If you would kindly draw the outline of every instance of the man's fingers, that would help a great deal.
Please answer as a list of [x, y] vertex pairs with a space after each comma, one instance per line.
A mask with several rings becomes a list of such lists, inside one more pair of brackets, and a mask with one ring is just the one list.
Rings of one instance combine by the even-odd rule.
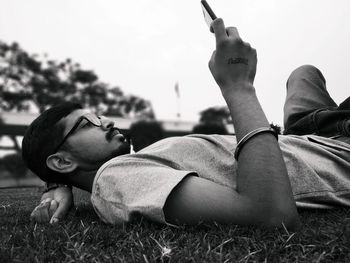
[[48, 222], [50, 218], [49, 212], [50, 204], [52, 200], [51, 198], [47, 198], [43, 200], [42, 200], [40, 204], [37, 206], [35, 208], [32, 212], [30, 216], [32, 220], [34, 220], [37, 222]]
[[36, 207], [35, 208], [32, 212], [30, 216], [32, 220], [33, 220], [40, 223], [43, 222], [47, 222], [49, 221], [49, 217], [48, 210], [49, 203], [42, 203]]
[[212, 22], [211, 27], [213, 30], [216, 38], [216, 42], [217, 44], [226, 39], [227, 37], [226, 29], [223, 20], [221, 18], [217, 18]]
[[212, 64], [214, 60], [216, 54], [216, 50], [214, 50], [214, 52], [212, 54], [211, 58], [208, 63], [209, 69], [212, 70]]
[[58, 204], [56, 200], [52, 200], [50, 203], [49, 214], [50, 218], [51, 218], [57, 209], [58, 208]]
[[226, 28], [227, 35], [231, 38], [240, 39], [241, 39], [238, 31], [236, 27], [230, 27]]
[[35, 207], [30, 216], [32, 220], [38, 221], [38, 214], [39, 214], [38, 210], [38, 206], [36, 207]]
[[50, 219], [49, 212], [50, 202], [48, 201], [49, 202], [44, 202], [40, 204], [38, 208], [40, 221], [38, 222], [48, 222]]
[[66, 216], [71, 206], [71, 202], [70, 202], [67, 200], [61, 200], [61, 201], [58, 205], [58, 207], [52, 217], [50, 221], [50, 223], [56, 223], [62, 219]]

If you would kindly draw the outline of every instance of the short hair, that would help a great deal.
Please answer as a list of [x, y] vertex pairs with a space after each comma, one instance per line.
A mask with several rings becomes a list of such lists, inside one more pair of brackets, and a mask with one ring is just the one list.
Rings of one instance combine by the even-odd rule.
[[30, 124], [25, 133], [22, 143], [22, 157], [27, 167], [41, 179], [46, 182], [65, 183], [65, 176], [61, 173], [51, 170], [46, 164], [46, 160], [48, 156], [54, 153], [54, 150], [64, 137], [64, 126], [58, 124], [59, 121], [77, 109], [82, 109], [81, 104], [70, 102], [64, 102], [53, 107], [45, 111], [41, 114]]

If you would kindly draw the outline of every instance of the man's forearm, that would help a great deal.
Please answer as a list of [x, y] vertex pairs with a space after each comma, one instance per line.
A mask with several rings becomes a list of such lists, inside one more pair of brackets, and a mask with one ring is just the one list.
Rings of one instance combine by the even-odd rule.
[[[257, 207], [257, 212], [262, 216], [262, 212], [269, 217], [269, 211], [285, 213], [292, 217], [297, 215], [289, 179], [283, 157], [277, 141], [273, 134], [266, 133], [262, 133], [253, 137], [245, 144], [240, 153], [239, 157], [238, 168], [237, 189], [239, 193], [249, 198], [254, 202], [258, 203], [260, 208], [264, 211], [259, 211]], [[235, 130], [238, 141], [246, 134], [255, 129], [262, 127], [269, 127], [269, 124], [257, 98], [253, 85], [243, 84], [242, 87], [233, 89], [223, 89], [223, 95], [229, 107]]]
[[[280, 148], [274, 134], [263, 131], [248, 139], [240, 149], [238, 160], [237, 183], [237, 191], [246, 207], [243, 211], [249, 214], [245, 219], [251, 221], [246, 224], [280, 225], [282, 220], [289, 225], [295, 224], [298, 219], [297, 213], [286, 168]], [[214, 20], [211, 25], [215, 34], [216, 42], [216, 48], [209, 62], [209, 67], [214, 78], [219, 86], [229, 108], [238, 141], [260, 128], [268, 130], [269, 124], [258, 100], [253, 85], [256, 73], [257, 59], [256, 50], [240, 38], [237, 28], [233, 27], [225, 27], [222, 19], [218, 18]]]
[[241, 139], [245, 135], [249, 132], [255, 129], [262, 127], [268, 127], [269, 125], [268, 121], [263, 111], [257, 98], [254, 86], [249, 84], [240, 84], [241, 88], [232, 89], [226, 88], [222, 88], [222, 94], [230, 111], [231, 116], [235, 130], [237, 141]]

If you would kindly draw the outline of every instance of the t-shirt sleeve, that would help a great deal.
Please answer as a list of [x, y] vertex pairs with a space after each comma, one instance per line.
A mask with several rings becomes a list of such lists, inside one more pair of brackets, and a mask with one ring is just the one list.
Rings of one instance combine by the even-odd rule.
[[103, 222], [114, 224], [119, 224], [129, 222], [141, 215], [153, 221], [161, 223], [166, 223], [163, 208], [167, 198], [171, 192], [181, 181], [185, 177], [190, 174], [197, 175], [192, 171], [187, 171], [176, 169], [164, 164], [150, 160], [140, 159], [134, 160], [134, 158], [125, 158], [121, 161], [116, 161], [110, 162], [99, 169], [96, 176], [92, 190], [91, 201], [96, 212]]

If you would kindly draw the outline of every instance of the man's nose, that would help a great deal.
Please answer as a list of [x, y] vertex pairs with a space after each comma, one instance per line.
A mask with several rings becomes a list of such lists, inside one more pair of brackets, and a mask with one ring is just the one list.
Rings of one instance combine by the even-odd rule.
[[114, 127], [114, 122], [110, 119], [105, 117], [101, 117], [101, 124], [103, 125], [101, 125], [103, 129], [108, 130]]

